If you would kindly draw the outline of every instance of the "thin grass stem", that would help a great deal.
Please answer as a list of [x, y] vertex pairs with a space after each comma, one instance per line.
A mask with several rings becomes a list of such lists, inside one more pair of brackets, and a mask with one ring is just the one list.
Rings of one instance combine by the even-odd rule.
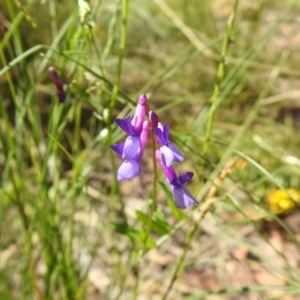
[[218, 67], [217, 76], [217, 81], [215, 85], [213, 95], [211, 99], [211, 106], [209, 112], [208, 120], [207, 125], [205, 137], [205, 141], [203, 147], [202, 153], [204, 156], [207, 154], [212, 133], [213, 124], [219, 96], [221, 92], [221, 86], [225, 76], [225, 63], [229, 45], [230, 45], [231, 35], [233, 28], [235, 18], [239, 0], [235, 0], [229, 17], [227, 22], [227, 26], [223, 42], [222, 50], [221, 55], [221, 59]]
[[[115, 107], [118, 95], [120, 88], [122, 69], [123, 60], [125, 52], [127, 32], [128, 5], [128, 0], [122, 0], [122, 15], [121, 22], [122, 20], [121, 31], [121, 37], [119, 46], [118, 59], [117, 69], [114, 83], [110, 102], [109, 106], [108, 129], [108, 138], [109, 144], [113, 144], [113, 130], [112, 126], [113, 120], [113, 111]], [[112, 167], [112, 171], [114, 178], [111, 189], [111, 195], [118, 194], [118, 198], [120, 202], [121, 206], [121, 213], [125, 222], [127, 223], [127, 218], [125, 212], [125, 205], [122, 196], [120, 195], [118, 183], [116, 178], [117, 174], [117, 170], [116, 165], [115, 158], [111, 150], [110, 152], [110, 158]]]

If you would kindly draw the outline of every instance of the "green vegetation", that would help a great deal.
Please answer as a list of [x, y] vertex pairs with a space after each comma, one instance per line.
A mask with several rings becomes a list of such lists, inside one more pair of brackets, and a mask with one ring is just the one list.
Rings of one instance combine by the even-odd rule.
[[[300, 299], [299, 193], [300, 189], [300, 116], [299, 1], [256, 0], [248, 1], [120, 0], [110, 1], [0, 0], [0, 299], [185, 299]], [[140, 178], [117, 183], [116, 171], [121, 162], [108, 145], [121, 141], [125, 136], [113, 121], [133, 113], [136, 102], [141, 93], [147, 93], [150, 109], [157, 111], [163, 123], [170, 123], [172, 139], [187, 159], [177, 168], [181, 171], [191, 170], [196, 174], [188, 188], [199, 202], [199, 206], [188, 210], [180, 210], [174, 205], [171, 192], [159, 169], [156, 191], [153, 182], [153, 166], [150, 146], [146, 148], [142, 164], [143, 169]], [[51, 65], [66, 84], [67, 101], [60, 104], [47, 70]], [[276, 195], [284, 198], [279, 206], [270, 193], [281, 189]], [[284, 205], [284, 212], [273, 209]]]

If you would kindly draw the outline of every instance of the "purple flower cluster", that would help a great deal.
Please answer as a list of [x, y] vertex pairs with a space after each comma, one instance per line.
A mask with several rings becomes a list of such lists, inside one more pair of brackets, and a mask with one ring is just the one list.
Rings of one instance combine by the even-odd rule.
[[147, 99], [145, 95], [141, 95], [138, 101], [137, 107], [134, 116], [132, 120], [131, 120], [130, 116], [125, 119], [116, 119], [115, 122], [120, 128], [128, 134], [127, 139], [123, 142], [119, 144], [112, 144], [111, 147], [124, 161], [118, 170], [117, 176], [117, 180], [120, 181], [126, 179], [131, 179], [140, 175], [141, 171], [141, 160], [147, 140], [148, 133], [150, 126], [150, 122], [144, 120], [146, 115], [147, 109]]
[[130, 116], [124, 119], [116, 119], [115, 122], [120, 128], [128, 134], [128, 136], [125, 142], [111, 145], [111, 147], [124, 161], [118, 169], [117, 178], [118, 181], [135, 178], [141, 174], [141, 160], [147, 140], [148, 132], [150, 128], [153, 130], [160, 148], [155, 153], [157, 159], [162, 169], [166, 176], [168, 182], [171, 186], [176, 206], [183, 209], [190, 207], [192, 205], [198, 205], [197, 201], [193, 197], [183, 186], [191, 180], [193, 176], [193, 172], [185, 172], [178, 176], [172, 166], [173, 162], [180, 162], [184, 160], [184, 156], [173, 143], [169, 140], [169, 124], [163, 125], [154, 111], [149, 111], [149, 117], [150, 121], [144, 120], [147, 114], [148, 106], [146, 95], [142, 94], [139, 98], [134, 116], [131, 121]]

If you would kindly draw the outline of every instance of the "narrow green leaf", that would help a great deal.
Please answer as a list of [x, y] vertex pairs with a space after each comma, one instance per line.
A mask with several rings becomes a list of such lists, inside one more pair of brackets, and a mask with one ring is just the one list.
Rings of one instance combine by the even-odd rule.
[[158, 207], [154, 213], [154, 218], [156, 222], [165, 228], [170, 232], [170, 230], [171, 230], [166, 218], [163, 212], [162, 212]]
[[39, 51], [45, 47], [46, 46], [41, 45], [37, 45], [33, 47], [24, 52], [20, 55], [14, 59], [8, 64], [1, 69], [0, 72], [0, 76], [1, 76], [11, 68], [13, 67], [22, 61], [27, 57]]
[[106, 224], [107, 226], [116, 232], [122, 235], [124, 235], [130, 238], [131, 240], [136, 241], [140, 240], [140, 232], [137, 230], [125, 224], [120, 224], [113, 222], [108, 221]]
[[[165, 225], [165, 223], [160, 221], [154, 220], [152, 220], [151, 225], [151, 230], [152, 230], [157, 233], [163, 235], [169, 234], [170, 233], [170, 229], [168, 225], [169, 224]], [[149, 217], [141, 211], [137, 210], [136, 213], [137, 218], [145, 225], [148, 226], [149, 222]]]
[[139, 235], [140, 240], [146, 247], [146, 248], [150, 249], [155, 247], [156, 245], [155, 241], [149, 234], [146, 238], [146, 233], [143, 231], [141, 231]]

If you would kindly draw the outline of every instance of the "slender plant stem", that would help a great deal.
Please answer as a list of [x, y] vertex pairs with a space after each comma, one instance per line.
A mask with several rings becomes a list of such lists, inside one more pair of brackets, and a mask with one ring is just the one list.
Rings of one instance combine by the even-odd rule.
[[[110, 144], [114, 143], [113, 142], [112, 122], [113, 116], [113, 111], [115, 107], [117, 98], [119, 92], [120, 86], [120, 82], [122, 70], [122, 66], [125, 50], [126, 45], [127, 29], [128, 7], [128, 0], [122, 0], [122, 15], [121, 36], [119, 48], [119, 52], [117, 70], [115, 80], [113, 87], [111, 99], [109, 107], [108, 130], [109, 131], [108, 138]], [[112, 165], [112, 170], [114, 178], [112, 185], [111, 194], [119, 193], [118, 184], [116, 178], [116, 165], [114, 155], [110, 151], [110, 157]], [[119, 194], [119, 200], [121, 204], [121, 210], [123, 217], [126, 222], [126, 215], [124, 211], [125, 207], [121, 196]]]
[[152, 209], [151, 214], [152, 216], [155, 210], [156, 210], [157, 202], [157, 165], [155, 153], [156, 149], [156, 142], [153, 130], [151, 130], [151, 134], [152, 150], [153, 169], [153, 194]]
[[51, 23], [51, 27], [52, 39], [54, 40], [57, 34], [57, 29], [56, 12], [56, 5], [55, 0], [50, 0], [49, 3], [49, 11]]
[[[152, 157], [153, 167], [153, 192], [152, 196], [153, 198], [151, 204], [147, 227], [144, 238], [143, 242], [142, 249], [139, 250], [137, 255], [138, 259], [136, 269], [136, 280], [134, 290], [133, 299], [137, 299], [140, 276], [140, 272], [141, 260], [143, 256], [147, 250], [147, 244], [148, 238], [151, 232], [152, 223], [154, 214], [156, 210], [157, 202], [157, 166], [155, 153], [156, 149], [156, 142], [153, 130], [152, 129], [152, 123], [150, 132], [151, 136]], [[149, 107], [147, 107], [147, 111], [149, 114]]]
[[223, 42], [222, 50], [221, 55], [221, 59], [218, 67], [217, 76], [217, 81], [214, 87], [214, 91], [211, 100], [211, 104], [206, 131], [205, 140], [202, 153], [204, 155], [206, 155], [208, 150], [211, 137], [214, 118], [217, 107], [218, 100], [220, 93], [221, 85], [224, 79], [225, 75], [225, 62], [228, 49], [230, 43], [231, 35], [233, 27], [239, 0], [235, 0], [234, 5], [233, 3], [233, 8], [227, 22], [227, 27]]
[[110, 117], [111, 119], [112, 112], [116, 104], [116, 102], [118, 94], [120, 87], [120, 81], [122, 70], [122, 65], [125, 51], [127, 34], [127, 28], [128, 8], [128, 0], [122, 0], [122, 17], [121, 36], [119, 48], [119, 55], [118, 60], [117, 71], [113, 88], [110, 105], [109, 107], [110, 111]]
[[[232, 10], [227, 23], [227, 27], [223, 43], [222, 51], [221, 56], [221, 60], [219, 64], [217, 75], [217, 82], [214, 88], [214, 92], [211, 101], [211, 107], [209, 113], [209, 117], [206, 132], [205, 140], [203, 150], [203, 156], [207, 153], [212, 132], [212, 128], [215, 114], [217, 106], [218, 98], [220, 94], [220, 90], [222, 82], [225, 76], [225, 60], [227, 53], [236, 12], [239, 0], [235, 0]], [[207, 201], [202, 209], [202, 211], [198, 219], [194, 222], [193, 222], [188, 231], [186, 237], [183, 251], [181, 255], [178, 260], [176, 267], [170, 282], [165, 293], [162, 298], [162, 300], [166, 300], [176, 281], [181, 275], [183, 269], [186, 256], [188, 252], [191, 241], [199, 226], [201, 222], [204, 218], [207, 212], [211, 209], [211, 205], [210, 201]]]
[[170, 282], [166, 291], [161, 300], [166, 300], [174, 284], [178, 278], [180, 278], [182, 272], [184, 268], [184, 264], [190, 245], [195, 234], [206, 214], [211, 210], [212, 206], [212, 202], [211, 200], [214, 196], [217, 191], [217, 187], [219, 187], [224, 179], [230, 171], [232, 166], [235, 162], [235, 159], [230, 159], [224, 167], [218, 178], [214, 180], [214, 182], [207, 194], [206, 200], [201, 209], [201, 212], [198, 218], [190, 226], [185, 239], [183, 252], [181, 254], [179, 258], [174, 272]]
[[119, 9], [119, 4], [118, 6], [113, 14], [109, 23], [108, 32], [108, 38], [105, 46], [103, 52], [101, 60], [101, 66], [103, 71], [103, 75], [106, 76], [106, 65], [105, 63], [111, 51], [113, 45], [114, 39], [114, 34], [117, 24], [118, 17], [120, 8]]
[[207, 202], [200, 215], [197, 221], [193, 223], [190, 227], [185, 239], [184, 248], [179, 258], [174, 272], [170, 282], [165, 293], [162, 298], [162, 300], [166, 300], [173, 286], [177, 279], [179, 279], [183, 270], [184, 266], [185, 259], [189, 249], [189, 247], [193, 237], [197, 230], [200, 224], [204, 218], [207, 212], [210, 210], [211, 206], [210, 202]]
[[[16, 92], [11, 76], [9, 72], [7, 72], [6, 77], [7, 77], [7, 81], [10, 89], [13, 101], [16, 108], [16, 111], [19, 112], [20, 110], [19, 106], [16, 100]], [[4, 53], [1, 47], [0, 48], [0, 55], [1, 61], [4, 66], [7, 65], [7, 61], [5, 57]]]
[[[220, 185], [220, 180], [223, 180], [230, 170], [230, 169], [234, 162], [234, 160], [232, 160], [224, 167], [219, 180], [215, 181], [215, 185], [211, 186], [208, 194], [207, 199], [202, 209], [202, 211], [197, 221], [193, 223], [188, 232], [186, 236], [184, 249], [177, 263], [176, 268], [166, 292], [162, 298], [162, 300], [166, 300], [173, 286], [176, 281], [180, 276], [184, 266], [184, 262], [191, 242], [194, 235], [197, 229], [204, 218], [207, 212], [209, 212], [212, 206], [210, 201], [207, 200], [211, 199], [217, 190], [216, 186]], [[239, 137], [243, 136], [253, 120], [257, 112], [259, 107], [260, 101], [257, 101], [252, 111], [248, 116], [244, 124], [245, 124], [239, 132], [237, 136]], [[278, 67], [273, 70], [268, 81], [259, 98], [259, 100], [264, 98], [277, 77], [278, 75], [279, 69]], [[283, 54], [279, 64], [280, 66], [284, 60], [287, 57]], [[226, 159], [227, 161], [230, 154], [226, 155]], [[236, 141], [236, 139], [233, 140]]]

